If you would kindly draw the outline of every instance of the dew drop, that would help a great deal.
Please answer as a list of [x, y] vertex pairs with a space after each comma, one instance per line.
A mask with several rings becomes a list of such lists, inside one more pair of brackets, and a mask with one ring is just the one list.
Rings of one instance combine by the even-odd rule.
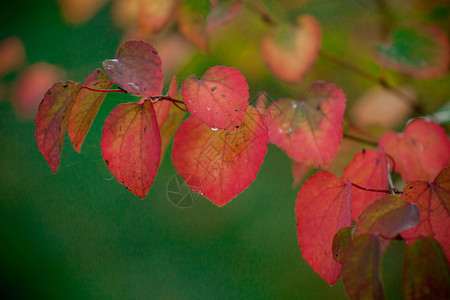
[[292, 133], [293, 131], [292, 127], [289, 127], [288, 130], [289, 133]]
[[209, 107], [207, 107], [207, 110], [210, 111], [212, 109]]
[[298, 107], [297, 103], [294, 103], [292, 106], [293, 109], [296, 109]]
[[139, 91], [140, 88], [138, 84], [131, 82], [127, 83], [127, 85], [133, 89], [135, 91]]
[[211, 130], [216, 131], [219, 129], [217, 128], [213, 128], [215, 127], [211, 128]]

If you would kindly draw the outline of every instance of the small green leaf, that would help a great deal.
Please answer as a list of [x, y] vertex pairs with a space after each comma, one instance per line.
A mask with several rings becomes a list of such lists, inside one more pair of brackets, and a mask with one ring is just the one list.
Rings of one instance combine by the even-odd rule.
[[333, 257], [336, 262], [341, 263], [344, 253], [352, 239], [352, 231], [355, 227], [346, 227], [342, 229], [334, 236], [332, 249], [333, 253]]

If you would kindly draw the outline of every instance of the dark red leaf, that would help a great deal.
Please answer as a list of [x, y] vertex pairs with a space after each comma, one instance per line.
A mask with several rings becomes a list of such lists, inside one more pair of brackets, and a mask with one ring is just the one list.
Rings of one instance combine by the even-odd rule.
[[[229, 202], [251, 184], [251, 182], [255, 179], [267, 151], [268, 138], [267, 129], [263, 118], [254, 107], [248, 106], [244, 119], [236, 130], [213, 130], [193, 116], [185, 120], [175, 134], [172, 151], [172, 158], [175, 168], [185, 181], [188, 177], [192, 179], [187, 182], [190, 187], [210, 200], [218, 206], [222, 206]], [[191, 186], [191, 182], [197, 183]]]
[[[387, 162], [385, 154], [371, 150], [363, 150], [355, 155], [353, 159], [344, 170], [341, 178], [345, 181], [348, 177], [351, 182], [365, 188], [381, 190], [388, 190], [388, 179]], [[383, 193], [363, 190], [352, 185], [352, 219], [356, 221], [363, 210], [372, 202], [386, 195], [386, 193]]]
[[[105, 92], [98, 92], [85, 89], [82, 89], [77, 97], [70, 116], [68, 126], [68, 133], [74, 147], [77, 152], [80, 152], [83, 143], [103, 101], [107, 93]], [[102, 70], [98, 69], [88, 76], [84, 84], [86, 86], [97, 89], [102, 89], [106, 90], [110, 88], [112, 84], [106, 75]]]
[[342, 128], [343, 116], [346, 104], [346, 99], [344, 93], [336, 85], [323, 82], [315, 82], [307, 93], [304, 101], [300, 101], [288, 99], [281, 99], [269, 106], [267, 113], [269, 122], [268, 123], [270, 141], [285, 151], [289, 157], [300, 163], [304, 163], [317, 168], [326, 168], [334, 157], [339, 147], [342, 137]]
[[347, 293], [350, 299], [384, 299], [384, 293], [380, 277], [380, 265], [381, 257], [380, 244], [378, 236], [369, 234], [364, 234], [355, 238], [346, 249], [342, 261], [342, 280]]
[[296, 215], [298, 240], [301, 247], [302, 255], [308, 263], [327, 283], [331, 285], [335, 283], [339, 277], [341, 272], [341, 265], [334, 260], [332, 248], [334, 235], [341, 229], [351, 225], [351, 187], [350, 183], [345, 183], [332, 174], [326, 171], [319, 171], [305, 182], [298, 194], [295, 207]]
[[[383, 238], [395, 238], [395, 236], [406, 230], [414, 227], [418, 225], [420, 220], [419, 210], [415, 204], [410, 202], [405, 201], [401, 198], [396, 196], [386, 196], [370, 204], [361, 214], [356, 224], [356, 236], [367, 233], [380, 235]], [[381, 241], [381, 247], [383, 250], [389, 241], [385, 239]]]
[[145, 97], [160, 95], [162, 91], [163, 83], [163, 76], [161, 66], [161, 60], [157, 51], [147, 42], [135, 40], [131, 40], [122, 44], [118, 51], [115, 59], [105, 60], [103, 63], [106, 73], [111, 77], [112, 81], [126, 91], [132, 94]]
[[274, 32], [272, 32], [263, 39], [262, 46], [262, 56], [269, 68], [277, 77], [286, 82], [295, 83], [300, 82], [305, 73], [310, 69], [318, 55], [321, 40], [320, 25], [314, 17], [309, 15], [300, 15], [297, 19], [295, 24], [289, 25], [282, 24], [278, 26]]
[[36, 128], [35, 133], [35, 138], [38, 143], [38, 148], [42, 153], [53, 172], [56, 172], [60, 164], [61, 152], [65, 134], [67, 129], [70, 113], [75, 102], [77, 96], [81, 89], [81, 84], [70, 81], [64, 82], [57, 82], [46, 93], [43, 100], [40, 105], [35, 121]]
[[387, 132], [382, 135], [379, 141], [379, 148], [391, 156], [395, 162], [395, 171], [400, 174], [405, 182], [409, 182], [415, 180], [432, 181], [441, 170], [449, 163], [450, 157], [450, 140], [442, 127], [435, 123], [424, 119], [415, 119], [407, 125], [403, 132], [399, 134], [392, 132]]
[[249, 95], [248, 90], [248, 85], [244, 77], [240, 72], [232, 68], [221, 66], [215, 66], [206, 71], [200, 80], [192, 79], [188, 79], [183, 83], [182, 90], [182, 95], [189, 112], [207, 125], [212, 128], [225, 129], [233, 129], [241, 124], [247, 108]]
[[440, 243], [449, 262], [450, 262], [450, 168], [444, 168], [439, 174], [433, 182], [429, 182], [415, 181], [411, 183], [404, 188], [402, 198], [406, 200], [414, 203], [419, 207], [420, 215], [420, 222], [418, 226], [402, 233], [402, 235], [410, 245], [419, 235], [432, 236]]
[[403, 294], [406, 300], [425, 299], [450, 299], [450, 275], [447, 261], [441, 247], [432, 237], [421, 237], [408, 247], [406, 251], [403, 266], [402, 282]]
[[102, 153], [104, 159], [111, 172], [116, 176], [117, 180], [125, 185], [128, 189], [139, 197], [144, 198], [153, 182], [159, 166], [161, 149], [161, 139], [154, 109], [150, 100], [146, 100], [141, 103], [131, 103], [119, 104], [111, 113], [105, 121], [101, 143]]

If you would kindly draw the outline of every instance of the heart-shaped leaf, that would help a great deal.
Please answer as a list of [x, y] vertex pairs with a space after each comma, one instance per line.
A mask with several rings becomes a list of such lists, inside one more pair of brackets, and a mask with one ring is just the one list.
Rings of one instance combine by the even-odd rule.
[[[70, 115], [68, 126], [68, 133], [74, 147], [77, 152], [80, 152], [83, 143], [105, 97], [107, 93], [103, 92], [92, 91], [87, 89], [82, 89], [78, 95], [75, 103], [72, 109], [72, 113]], [[97, 89], [106, 90], [110, 88], [112, 84], [106, 75], [102, 70], [98, 69], [89, 75], [84, 84], [86, 86]]]
[[54, 172], [58, 169], [60, 162], [62, 147], [71, 111], [77, 96], [81, 89], [81, 84], [70, 81], [62, 82], [61, 81], [54, 84], [46, 93], [39, 107], [35, 120], [36, 129], [35, 130], [35, 138], [38, 143], [38, 148], [44, 156], [52, 171]]
[[206, 71], [200, 80], [192, 79], [188, 79], [183, 83], [182, 90], [182, 96], [190, 113], [211, 128], [226, 129], [233, 129], [240, 125], [244, 117], [248, 104], [249, 93], [248, 92], [248, 85], [244, 77], [240, 72], [232, 68], [223, 66], [215, 66]]
[[334, 157], [339, 147], [342, 137], [342, 125], [344, 112], [346, 105], [346, 99], [344, 93], [336, 85], [323, 82], [316, 82], [311, 87], [306, 94], [304, 101], [300, 101], [288, 99], [281, 99], [270, 105], [267, 112], [269, 135], [270, 141], [285, 151], [289, 157], [300, 163], [304, 163], [317, 168], [326, 168]]
[[[182, 123], [175, 135], [172, 151], [172, 158], [175, 169], [184, 178], [189, 176], [192, 180], [187, 182], [190, 187], [204, 196], [220, 207], [229, 202], [251, 184], [251, 182], [255, 179], [267, 151], [268, 138], [267, 129], [263, 118], [254, 107], [248, 106], [244, 119], [239, 127], [233, 130], [213, 130], [199, 120], [195, 116], [191, 116]], [[196, 186], [191, 186], [191, 182], [195, 182]]]
[[339, 178], [326, 171], [319, 171], [305, 182], [298, 194], [295, 210], [296, 214], [298, 241], [301, 247], [302, 256], [314, 270], [330, 285], [334, 284], [338, 279], [341, 273], [341, 265], [334, 260], [332, 248], [335, 235], [340, 229], [351, 226], [351, 184], [342, 182]]
[[126, 103], [117, 105], [105, 121], [101, 143], [102, 153], [104, 159], [111, 172], [116, 176], [117, 180], [125, 185], [128, 189], [139, 197], [144, 198], [153, 182], [156, 175], [160, 160], [161, 144], [161, 139], [154, 109], [150, 100], [146, 100], [140, 103]]
[[267, 35], [262, 42], [262, 56], [271, 71], [279, 78], [284, 81], [292, 83], [296, 83], [300, 81], [316, 60], [319, 50], [321, 40], [320, 25], [314, 17], [309, 15], [302, 15], [297, 18], [296, 23], [291, 25], [283, 24], [278, 26], [275, 31]]
[[157, 51], [147, 42], [135, 40], [131, 40], [122, 44], [118, 51], [115, 59], [105, 60], [103, 63], [106, 73], [111, 77], [112, 81], [126, 91], [132, 94], [145, 97], [160, 95], [162, 91], [163, 83], [163, 77], [161, 65], [161, 60]]

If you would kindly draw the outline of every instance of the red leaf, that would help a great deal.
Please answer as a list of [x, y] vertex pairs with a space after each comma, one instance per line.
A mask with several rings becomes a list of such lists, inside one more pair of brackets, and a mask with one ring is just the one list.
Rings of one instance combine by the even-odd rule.
[[269, 68], [277, 77], [286, 82], [295, 83], [300, 82], [305, 73], [310, 69], [318, 55], [321, 40], [320, 25], [314, 17], [309, 15], [300, 15], [297, 19], [295, 24], [291, 25], [278, 26], [277, 31], [268, 35], [263, 39], [262, 46], [262, 56]]
[[241, 5], [242, 5], [240, 1], [232, 1], [223, 3], [219, 2], [212, 4], [206, 20], [206, 26], [205, 30], [207, 34], [211, 34], [212, 31], [225, 24], [233, 20], [237, 16], [240, 11]]
[[[74, 147], [77, 152], [80, 152], [82, 145], [93, 122], [104, 99], [107, 93], [105, 92], [97, 92], [85, 89], [82, 89], [76, 99], [76, 102], [71, 113], [68, 125], [68, 133]], [[112, 84], [106, 75], [102, 70], [98, 69], [89, 75], [84, 84], [84, 85], [92, 88], [108, 90]]]
[[346, 104], [346, 99], [343, 91], [333, 84], [321, 82], [315, 82], [307, 93], [304, 101], [300, 101], [288, 99], [281, 99], [274, 103], [269, 107], [267, 112], [269, 121], [268, 125], [270, 141], [285, 151], [289, 157], [300, 163], [304, 163], [319, 168], [326, 168], [334, 157], [339, 147], [342, 137], [342, 128], [343, 116]]
[[248, 90], [248, 85], [240, 72], [232, 68], [221, 66], [215, 66], [206, 71], [200, 80], [192, 79], [188, 79], [183, 83], [182, 90], [182, 95], [188, 109], [192, 114], [211, 128], [226, 129], [233, 129], [241, 124], [244, 117], [248, 102], [249, 95]]
[[335, 283], [339, 277], [341, 272], [341, 265], [334, 260], [332, 248], [334, 236], [340, 229], [351, 226], [351, 213], [350, 209], [351, 205], [350, 183], [345, 183], [332, 174], [326, 171], [319, 171], [305, 182], [298, 194], [295, 207], [297, 224], [298, 241], [301, 246], [302, 255], [308, 263], [327, 283], [331, 285]]
[[57, 82], [46, 93], [43, 100], [40, 105], [35, 121], [36, 128], [35, 133], [35, 138], [38, 143], [38, 148], [46, 159], [52, 171], [55, 172], [59, 168], [62, 147], [70, 114], [76, 98], [81, 88], [81, 84], [70, 81], [64, 82]]
[[432, 237], [421, 237], [406, 250], [403, 267], [402, 282], [403, 294], [407, 300], [412, 299], [450, 299], [450, 275], [447, 261], [441, 247], [434, 241]]
[[161, 139], [154, 109], [150, 100], [146, 100], [141, 103], [131, 103], [119, 104], [111, 113], [105, 121], [101, 143], [102, 153], [104, 159], [111, 172], [116, 176], [117, 180], [125, 185], [128, 189], [139, 197], [144, 198], [153, 182], [156, 175], [160, 160], [161, 144]]
[[189, 178], [196, 177], [187, 182], [191, 188], [203, 195], [218, 206], [223, 206], [244, 190], [255, 179], [267, 151], [268, 137], [264, 120], [254, 107], [248, 106], [244, 119], [240, 127], [234, 130], [213, 130], [193, 116], [185, 120], [175, 134], [172, 151], [172, 158], [175, 168], [185, 181]]
[[[353, 159], [344, 170], [341, 178], [345, 181], [348, 177], [351, 182], [365, 188], [381, 190], [388, 190], [388, 179], [387, 162], [385, 154], [371, 150], [363, 150], [362, 152], [358, 152]], [[352, 219], [357, 220], [363, 210], [371, 203], [377, 199], [384, 197], [387, 193], [383, 193], [363, 190], [352, 185]]]
[[148, 42], [132, 40], [124, 43], [120, 46], [115, 59], [105, 60], [103, 63], [106, 73], [111, 77], [112, 81], [128, 92], [135, 95], [146, 97], [161, 95], [163, 84], [163, 76], [161, 66], [161, 60], [156, 49], [151, 46]]
[[[415, 204], [405, 201], [401, 198], [396, 196], [386, 196], [370, 204], [361, 214], [356, 224], [357, 229], [356, 236], [367, 233], [373, 234], [377, 234], [384, 238], [395, 238], [395, 236], [406, 230], [418, 226], [420, 219], [419, 210]], [[381, 248], [385, 248], [389, 241], [385, 239], [381, 241]]]
[[438, 28], [433, 26], [413, 25], [397, 27], [391, 34], [392, 44], [390, 45], [376, 46], [378, 61], [385, 66], [418, 77], [426, 78], [440, 76], [444, 75], [448, 71], [450, 46], [446, 34]]
[[26, 57], [25, 48], [22, 40], [16, 37], [10, 37], [0, 41], [0, 79], [7, 74], [18, 69], [25, 63]]
[[385, 299], [380, 276], [380, 267], [381, 255], [379, 237], [369, 234], [365, 234], [357, 237], [352, 241], [346, 250], [342, 262], [342, 280], [347, 293], [350, 299]]
[[382, 135], [379, 141], [379, 148], [391, 156], [395, 162], [395, 171], [400, 174], [405, 182], [417, 180], [432, 181], [441, 170], [449, 163], [450, 157], [450, 141], [442, 127], [435, 123], [424, 119], [415, 119], [407, 125], [403, 132], [399, 134], [392, 132], [387, 132]]
[[402, 198], [407, 201], [415, 203], [419, 207], [420, 215], [420, 222], [418, 226], [414, 228], [402, 233], [402, 235], [410, 245], [419, 235], [432, 236], [440, 243], [444, 251], [448, 261], [450, 262], [450, 168], [444, 168], [439, 174], [433, 182], [429, 182], [415, 181], [411, 183], [404, 188]]
[[293, 160], [291, 160], [291, 173], [292, 171], [293, 180], [292, 187], [295, 188], [299, 186], [306, 177], [308, 174], [312, 169], [311, 167], [302, 163], [298, 163]]
[[[158, 123], [158, 125], [161, 129], [161, 127], [165, 122], [169, 115], [169, 111], [172, 106], [173, 105], [171, 101], [162, 100], [155, 103], [153, 104], [156, 115]], [[174, 98], [176, 94], [177, 90], [178, 83], [176, 77], [173, 77], [170, 83], [170, 85], [168, 91], [168, 96]]]
[[260, 92], [259, 94], [258, 92], [257, 100], [256, 98], [255, 105], [256, 109], [264, 116], [266, 115], [267, 108], [269, 103], [268, 96], [265, 92]]

